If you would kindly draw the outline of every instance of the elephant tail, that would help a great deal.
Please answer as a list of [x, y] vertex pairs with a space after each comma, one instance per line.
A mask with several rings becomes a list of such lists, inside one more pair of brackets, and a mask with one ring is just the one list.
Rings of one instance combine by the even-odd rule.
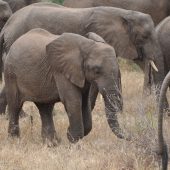
[[159, 150], [159, 155], [161, 155], [162, 161], [162, 170], [167, 170], [168, 164], [168, 152], [167, 145], [164, 139], [163, 132], [163, 119], [164, 103], [166, 95], [167, 89], [169, 87], [170, 81], [170, 71], [166, 76], [163, 82], [161, 89], [159, 103], [158, 112], [159, 110], [158, 121], [158, 134]]
[[3, 31], [1, 31], [0, 38], [0, 81], [2, 81], [2, 77], [3, 67], [3, 49], [4, 39], [4, 35]]

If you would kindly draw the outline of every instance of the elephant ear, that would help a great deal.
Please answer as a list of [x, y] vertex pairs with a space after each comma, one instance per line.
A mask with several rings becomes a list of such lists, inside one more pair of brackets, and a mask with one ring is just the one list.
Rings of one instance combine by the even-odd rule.
[[99, 42], [106, 43], [104, 39], [97, 34], [93, 32], [90, 32], [86, 34], [86, 37], [97, 42]]
[[49, 43], [46, 47], [47, 59], [52, 67], [52, 69], [56, 72], [62, 73], [65, 77], [71, 81], [71, 82], [79, 87], [83, 87], [85, 82], [84, 72], [82, 67], [83, 63], [83, 58], [80, 51], [79, 46], [78, 38], [81, 38], [79, 37], [75, 37], [73, 34], [69, 33], [64, 33], [56, 39]]

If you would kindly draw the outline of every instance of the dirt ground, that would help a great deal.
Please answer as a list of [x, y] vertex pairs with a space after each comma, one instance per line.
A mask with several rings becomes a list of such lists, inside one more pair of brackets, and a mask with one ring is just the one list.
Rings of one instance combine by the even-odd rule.
[[[67, 139], [66, 134], [68, 123], [67, 116], [62, 104], [55, 104], [55, 113], [54, 120], [56, 129], [62, 140], [60, 144], [56, 147], [50, 148], [42, 144], [41, 133], [41, 123], [37, 108], [30, 102], [26, 102], [24, 105], [24, 109], [29, 116], [20, 119], [20, 123], [21, 135], [20, 139], [14, 139], [8, 138], [7, 130], [8, 128], [8, 121], [5, 116], [0, 116], [0, 170], [78, 170], [159, 170], [159, 159], [156, 154], [157, 144], [157, 119], [155, 99], [154, 95], [144, 99], [142, 98], [143, 76], [142, 72], [135, 66], [129, 67], [125, 62], [121, 62], [122, 83], [124, 104], [124, 111], [119, 114], [118, 118], [122, 128], [123, 128], [126, 133], [132, 136], [132, 141], [127, 141], [116, 138], [114, 134], [111, 131], [107, 123], [104, 110], [103, 102], [99, 96], [93, 114], [93, 128], [90, 134], [76, 144], [70, 144]], [[170, 136], [167, 132], [167, 130], [170, 126], [169, 124], [170, 118], [165, 116], [166, 121], [164, 127], [167, 141], [170, 141]], [[33, 116], [33, 124], [31, 124], [31, 116]]]

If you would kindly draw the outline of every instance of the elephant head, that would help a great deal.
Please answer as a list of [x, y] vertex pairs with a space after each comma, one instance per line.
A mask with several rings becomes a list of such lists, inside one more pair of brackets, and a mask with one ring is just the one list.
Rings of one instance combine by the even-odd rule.
[[0, 33], [2, 29], [8, 19], [12, 14], [12, 12], [7, 2], [3, 2], [5, 1], [0, 0]]
[[101, 42], [97, 42], [91, 39], [88, 39], [84, 37], [70, 33], [64, 33], [58, 38], [54, 40], [49, 44], [48, 44], [46, 49], [47, 51], [48, 59], [51, 65], [54, 72], [59, 72], [65, 75], [68, 80], [76, 86], [81, 89], [85, 86], [85, 82], [94, 83], [96, 84], [98, 88], [104, 99], [106, 111], [106, 114], [109, 125], [112, 130], [118, 137], [123, 138], [123, 135], [118, 123], [116, 115], [118, 111], [122, 110], [122, 105], [123, 105], [120, 86], [120, 74], [118, 65], [114, 49], [109, 45], [105, 43]]
[[[155, 78], [154, 82], [156, 87], [157, 87], [159, 87], [162, 82], [164, 77], [163, 60], [160, 60], [163, 56], [154, 27], [153, 21], [149, 15], [145, 14], [144, 15], [136, 12], [132, 12], [131, 14], [123, 17], [123, 21], [128, 34], [129, 34], [129, 41], [131, 45], [130, 49], [125, 52], [127, 52], [126, 54], [132, 57], [133, 55], [133, 59], [136, 63], [140, 65], [143, 70], [145, 74], [144, 86], [144, 90], [149, 90], [149, 92], [151, 92], [151, 88], [150, 90], [151, 85], [153, 85], [153, 80], [152, 73], [153, 73]], [[160, 93], [158, 92], [158, 88], [157, 89], [157, 93]]]
[[142, 61], [145, 60], [149, 60], [152, 67], [157, 73], [158, 71], [158, 70], [155, 65], [154, 62], [155, 61], [157, 56], [160, 55], [161, 55], [160, 48], [156, 35], [155, 29], [154, 28], [154, 24], [150, 16], [150, 15], [138, 13], [139, 12], [132, 11], [129, 15], [123, 16], [123, 21], [126, 31], [127, 32], [129, 36], [128, 35], [129, 40], [128, 40], [131, 45], [130, 50], [125, 53], [132, 57], [133, 60], [138, 60]]
[[170, 84], [170, 71], [166, 76], [163, 82], [161, 89], [159, 101], [158, 112], [159, 112], [158, 117], [158, 135], [159, 149], [158, 154], [161, 155], [162, 159], [162, 168], [163, 170], [167, 170], [168, 162], [168, 153], [167, 144], [165, 142], [163, 135], [163, 118], [164, 104], [166, 97], [166, 93], [168, 88]]

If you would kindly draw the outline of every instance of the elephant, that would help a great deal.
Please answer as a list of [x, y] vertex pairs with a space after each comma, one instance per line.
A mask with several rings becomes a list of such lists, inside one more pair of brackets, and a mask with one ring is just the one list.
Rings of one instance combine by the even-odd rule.
[[[8, 21], [4, 27], [0, 35], [0, 57], [5, 56], [13, 42], [17, 39], [22, 35], [32, 29], [40, 27], [54, 34], [61, 34], [65, 32], [70, 32], [82, 35], [83, 36], [89, 32], [93, 32], [97, 34], [103, 38], [107, 43], [114, 47], [116, 52], [117, 56], [121, 56], [127, 59], [130, 59], [136, 62], [139, 62], [145, 65], [144, 73], [146, 69], [145, 79], [147, 80], [149, 76], [147, 75], [148, 71], [148, 67], [152, 66], [156, 71], [160, 70], [154, 75], [158, 75], [157, 84], [161, 84], [163, 80], [164, 76], [163, 70], [155, 67], [154, 62], [162, 55], [158, 41], [156, 35], [153, 22], [151, 18], [148, 14], [144, 14], [140, 12], [122, 9], [111, 7], [98, 7], [78, 9], [64, 7], [50, 3], [40, 3], [36, 4], [33, 4], [22, 9], [13, 15]], [[0, 94], [0, 101], [3, 101], [4, 96], [5, 92]], [[4, 108], [4, 102], [0, 102], [0, 108]], [[3, 109], [0, 109], [0, 112], [4, 114]], [[2, 62], [0, 65], [2, 71]]]
[[6, 22], [12, 14], [12, 12], [8, 4], [9, 3], [3, 2], [5, 1], [0, 0], [0, 33], [2, 29]]
[[[168, 0], [144, 0], [80, 0], [82, 1], [74, 0], [64, 0], [64, 1], [63, 5], [67, 7], [78, 8], [85, 8], [101, 6], [109, 6], [121, 8], [131, 10], [139, 11], [145, 13], [150, 14], [153, 20], [155, 25], [157, 25], [165, 18], [170, 15], [170, 1]], [[153, 84], [151, 78], [152, 74], [149, 74], [152, 72], [150, 68], [148, 68], [148, 73], [144, 73], [148, 75], [147, 79], [146, 77], [144, 82], [145, 86], [144, 93], [151, 93], [151, 88]], [[135, 63], [140, 66], [141, 69], [146, 71], [145, 66], [149, 64], [146, 64], [144, 65], [138, 61]], [[159, 91], [158, 91], [156, 93], [159, 97]], [[169, 107], [167, 105], [167, 103], [165, 107]], [[159, 60], [157, 63], [159, 64]], [[157, 84], [156, 82], [156, 86], [158, 86]], [[161, 63], [160, 66], [161, 68]], [[164, 76], [166, 75], [165, 73]], [[160, 84], [159, 87], [160, 89]]]
[[163, 116], [164, 106], [164, 102], [166, 97], [166, 93], [168, 88], [170, 84], [170, 73], [169, 71], [165, 78], [162, 85], [160, 93], [159, 105], [158, 110], [158, 135], [159, 149], [158, 154], [161, 155], [162, 159], [162, 168], [163, 170], [167, 170], [168, 168], [168, 151], [167, 147], [168, 148], [166, 143], [164, 139], [163, 132]]
[[[159, 58], [159, 60], [163, 60], [164, 66], [163, 66], [165, 71], [165, 75], [168, 74], [168, 73], [170, 69], [170, 54], [169, 50], [170, 46], [170, 30], [169, 32], [170, 26], [170, 17], [165, 18], [156, 28], [155, 28], [158, 39], [158, 41], [160, 45], [162, 51], [163, 57], [164, 58]], [[155, 77], [153, 73], [153, 77], [155, 80]]]
[[13, 43], [4, 61], [4, 75], [7, 100], [9, 108], [9, 126], [8, 130], [9, 136], [16, 137], [20, 135], [19, 128], [19, 113], [25, 101], [33, 101], [39, 110], [42, 123], [42, 137], [43, 141], [55, 146], [55, 139], [56, 133], [53, 122], [52, 111], [55, 102], [62, 102], [68, 115], [69, 123], [67, 134], [68, 140], [74, 143], [85, 136], [91, 131], [92, 125], [91, 113], [88, 100], [90, 85], [95, 82], [104, 100], [107, 119], [109, 125], [111, 129], [118, 138], [124, 138], [123, 133], [119, 126], [116, 114], [119, 110], [122, 110], [123, 102], [120, 86], [119, 68], [114, 48], [104, 42], [96, 41], [93, 40], [74, 33], [64, 33], [60, 35], [56, 35], [52, 34], [47, 31], [40, 28], [36, 28], [23, 35]]
[[[167, 17], [156, 26], [155, 30], [158, 42], [160, 46], [162, 53], [157, 59], [157, 67], [158, 67], [160, 71], [161, 69], [163, 73], [164, 71], [164, 78], [168, 73], [170, 69], [170, 51], [169, 53], [170, 45], [170, 30], [169, 32], [170, 26], [170, 17]], [[155, 74], [155, 72], [150, 71], [151, 83], [152, 86], [156, 86], [159, 78], [159, 76]], [[167, 98], [164, 103], [165, 104], [165, 108], [169, 110], [168, 105]], [[162, 76], [161, 74], [160, 76]]]
[[13, 13], [22, 8], [33, 3], [41, 2], [41, 0], [2, 0], [8, 3]]
[[150, 14], [153, 20], [156, 25], [162, 20], [169, 15], [170, 15], [170, 1], [168, 0], [128, 0], [80, 0], [64, 0], [64, 1], [63, 5], [67, 7], [80, 8], [85, 8], [101, 6], [109, 6], [121, 8], [130, 10], [139, 11], [145, 13]]

